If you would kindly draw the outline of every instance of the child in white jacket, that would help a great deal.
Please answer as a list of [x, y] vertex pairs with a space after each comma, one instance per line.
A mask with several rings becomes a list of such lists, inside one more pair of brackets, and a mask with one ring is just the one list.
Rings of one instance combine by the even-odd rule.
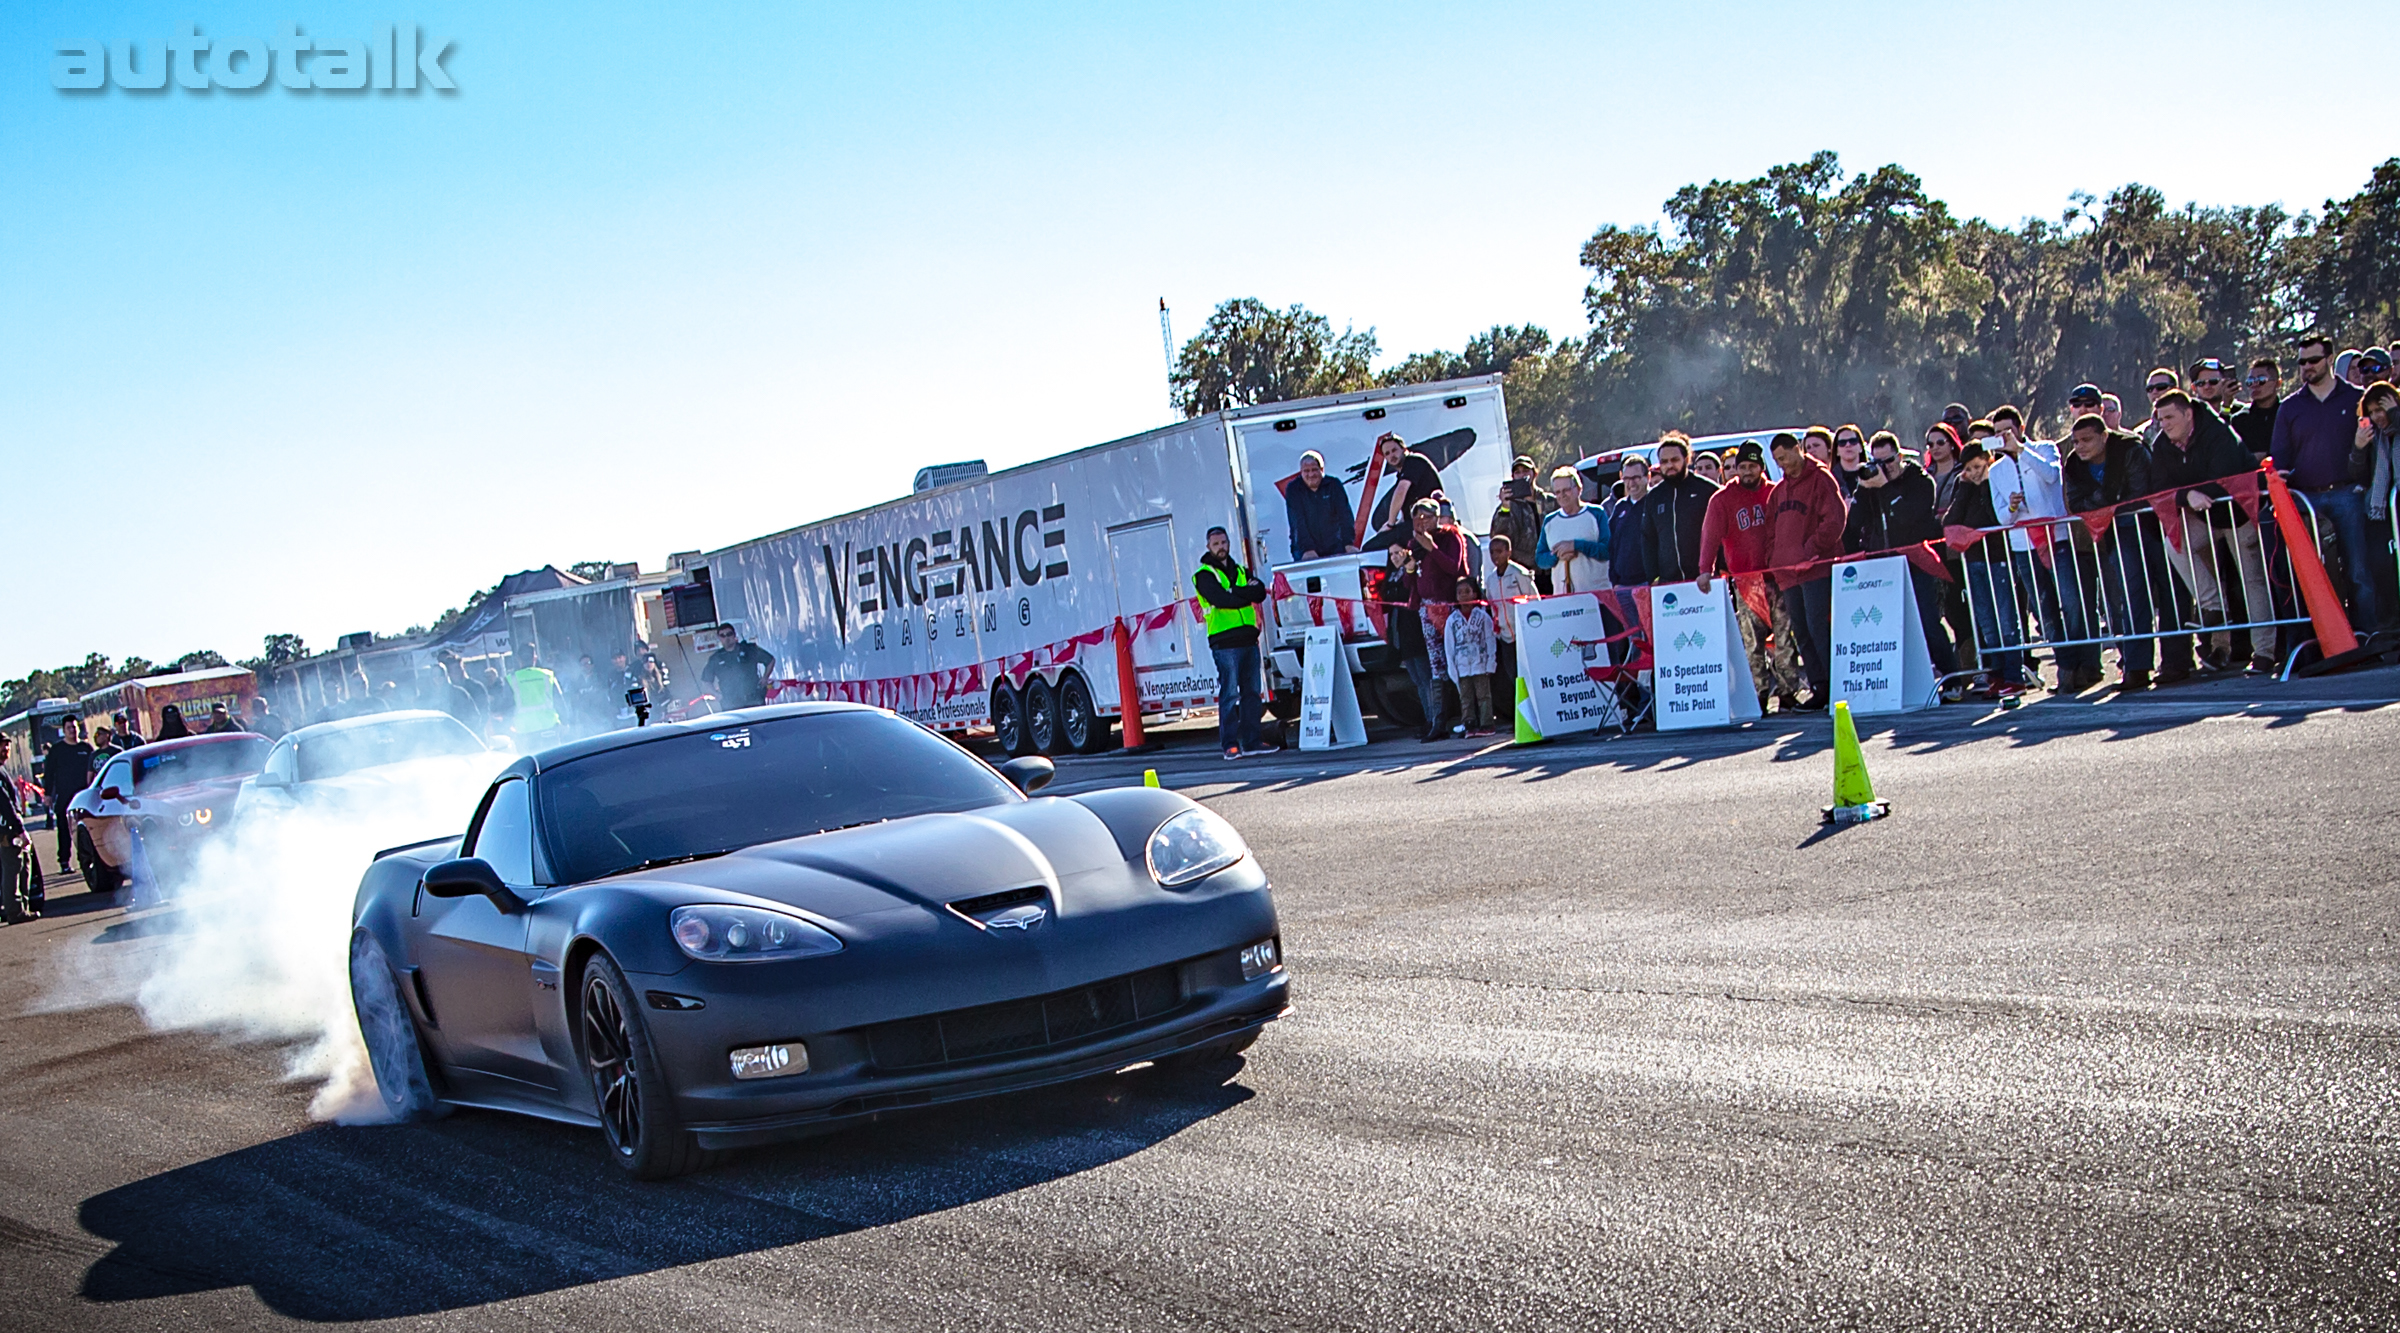
[[1492, 736], [1494, 725], [1492, 681], [1497, 665], [1497, 625], [1490, 607], [1484, 603], [1481, 589], [1472, 577], [1461, 577], [1456, 584], [1457, 605], [1443, 629], [1449, 671], [1458, 689], [1463, 723], [1468, 737]]

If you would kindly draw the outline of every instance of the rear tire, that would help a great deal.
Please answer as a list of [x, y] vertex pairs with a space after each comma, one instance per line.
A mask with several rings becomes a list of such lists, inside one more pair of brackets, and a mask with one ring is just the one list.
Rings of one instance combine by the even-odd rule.
[[1416, 694], [1413, 682], [1404, 674], [1396, 675], [1386, 674], [1372, 677], [1376, 697], [1378, 714], [1388, 722], [1409, 730], [1421, 730], [1425, 724], [1421, 702]]
[[992, 692], [990, 711], [996, 742], [1004, 753], [1014, 758], [1033, 753], [1027, 738], [1022, 699], [1013, 687], [1004, 681], [995, 685]]
[[1109, 731], [1107, 722], [1098, 715], [1088, 684], [1079, 674], [1070, 672], [1062, 678], [1058, 696], [1058, 713], [1061, 738], [1069, 751], [1076, 754], [1093, 754], [1105, 748]]
[[1049, 683], [1037, 676], [1029, 678], [1021, 694], [1028, 753], [1051, 755], [1064, 751], [1057, 693]]
[[585, 967], [579, 984], [578, 1049], [591, 1082], [604, 1139], [613, 1161], [637, 1179], [657, 1180], [685, 1174], [707, 1164], [713, 1156], [701, 1149], [695, 1136], [681, 1126], [636, 995], [616, 964], [605, 954], [594, 954]]
[[446, 1112], [433, 1090], [414, 1023], [389, 962], [374, 936], [363, 930], [354, 934], [350, 952], [350, 976], [354, 1009], [377, 1088], [387, 1113], [395, 1120], [403, 1122], [430, 1119]]

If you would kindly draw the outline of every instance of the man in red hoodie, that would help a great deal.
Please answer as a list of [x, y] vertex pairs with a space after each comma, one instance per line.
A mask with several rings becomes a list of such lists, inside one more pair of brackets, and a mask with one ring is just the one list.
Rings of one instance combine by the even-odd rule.
[[[1784, 712], [1797, 708], [1798, 673], [1791, 651], [1792, 632], [1779, 602], [1763, 593], [1755, 600], [1746, 593], [1765, 580], [1739, 577], [1767, 568], [1773, 487], [1766, 482], [1763, 448], [1754, 439], [1737, 447], [1731, 480], [1709, 498], [1702, 526], [1697, 587], [1706, 594], [1713, 574], [1720, 566], [1733, 577], [1733, 596], [1754, 682], [1760, 691], [1762, 710], [1770, 691]], [[1771, 653], [1762, 650], [1771, 635], [1774, 647]]]
[[1795, 641], [1812, 693], [1805, 710], [1823, 710], [1830, 703], [1831, 561], [1841, 556], [1848, 511], [1839, 482], [1819, 460], [1805, 451], [1797, 437], [1787, 432], [1775, 435], [1770, 443], [1782, 475], [1770, 493], [1768, 567], [1783, 571], [1776, 575], [1786, 618], [1796, 629]]

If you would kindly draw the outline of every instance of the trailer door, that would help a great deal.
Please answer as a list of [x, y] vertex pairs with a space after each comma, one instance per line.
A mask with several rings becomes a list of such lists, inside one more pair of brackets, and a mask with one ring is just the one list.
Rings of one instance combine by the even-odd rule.
[[[1128, 620], [1179, 601], [1184, 595], [1172, 517], [1161, 516], [1107, 529], [1117, 614]], [[1178, 616], [1135, 637], [1132, 649], [1137, 670], [1191, 665], [1187, 618]]]

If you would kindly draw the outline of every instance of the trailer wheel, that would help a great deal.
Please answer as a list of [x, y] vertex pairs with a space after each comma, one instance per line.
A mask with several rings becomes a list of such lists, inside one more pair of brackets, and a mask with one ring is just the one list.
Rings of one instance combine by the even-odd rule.
[[996, 741], [1004, 753], [1014, 757], [1032, 753], [1024, 720], [1022, 701], [1017, 691], [1003, 680], [995, 685], [992, 692], [990, 710]]
[[1061, 753], [1063, 749], [1057, 693], [1049, 683], [1037, 676], [1029, 678], [1022, 692], [1023, 729], [1030, 752], [1046, 755]]
[[1058, 693], [1058, 712], [1061, 735], [1068, 749], [1077, 754], [1092, 754], [1106, 747], [1109, 725], [1098, 715], [1088, 684], [1078, 673], [1070, 672], [1062, 677]]
[[1388, 722], [1407, 729], [1421, 729], [1425, 724], [1422, 706], [1411, 680], [1404, 674], [1392, 673], [1372, 677], [1377, 703], [1377, 712]]

